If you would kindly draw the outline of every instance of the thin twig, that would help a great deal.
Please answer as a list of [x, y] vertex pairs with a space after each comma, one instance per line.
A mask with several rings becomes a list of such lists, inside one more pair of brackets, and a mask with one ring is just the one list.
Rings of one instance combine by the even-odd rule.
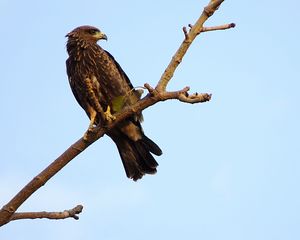
[[63, 212], [44, 212], [46, 211], [38, 212], [17, 212], [13, 214], [10, 220], [13, 221], [13, 220], [28, 219], [36, 219], [40, 218], [55, 219], [55, 220], [69, 218], [73, 218], [76, 220], [80, 219], [79, 218], [78, 213], [79, 215], [82, 211], [83, 207], [82, 205], [78, 205], [72, 209], [68, 210], [64, 210]]
[[201, 30], [201, 32], [215, 31], [220, 30], [226, 30], [232, 28], [234, 28], [236, 26], [235, 23], [229, 23], [231, 24], [226, 24], [217, 26], [207, 27], [203, 27]]
[[183, 31], [185, 36], [185, 41], [189, 41], [189, 37], [188, 32], [186, 27], [183, 27]]
[[202, 94], [195, 93], [195, 94], [187, 96], [185, 94], [181, 94], [178, 99], [182, 102], [194, 104], [195, 103], [210, 101], [212, 95], [210, 94], [204, 93], [200, 93]]

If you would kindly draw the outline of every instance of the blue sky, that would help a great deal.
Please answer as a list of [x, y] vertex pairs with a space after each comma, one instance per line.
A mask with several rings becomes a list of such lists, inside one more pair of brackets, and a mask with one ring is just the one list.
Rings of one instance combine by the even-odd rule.
[[[300, 238], [300, 198], [299, 187], [300, 177], [299, 150], [300, 122], [299, 93], [300, 66], [299, 1], [292, 0], [287, 3], [275, 1], [225, 1], [219, 10], [205, 25], [209, 26], [235, 22], [238, 26], [231, 30], [205, 33], [195, 41], [176, 72], [168, 89], [176, 90], [188, 85], [194, 91], [213, 93], [212, 102], [195, 105], [190, 105], [172, 101], [161, 103], [144, 111], [144, 131], [163, 148], [163, 156], [156, 158], [160, 164], [157, 175], [145, 177], [136, 183], [126, 178], [116, 147], [107, 137], [102, 138], [74, 160], [22, 205], [20, 211], [57, 211], [71, 208], [78, 204], [83, 204], [85, 208], [78, 221], [70, 219], [57, 221], [43, 220], [27, 220], [12, 222], [0, 229], [0, 240], [49, 239], [145, 239], [272, 240]], [[2, 136], [1, 141], [0, 205], [4, 204], [31, 179], [83, 134], [89, 122], [83, 111], [76, 102], [69, 87], [65, 71], [65, 34], [77, 26], [87, 24], [97, 26], [108, 35], [109, 41], [99, 44], [112, 53], [126, 72], [135, 86], [140, 86], [146, 82], [155, 85], [166, 66], [183, 39], [181, 27], [195, 21], [208, 1], [115, 1], [22, 1], [0, 0], [1, 40], [0, 48], [1, 84], [0, 105], [2, 114], [0, 129]]]

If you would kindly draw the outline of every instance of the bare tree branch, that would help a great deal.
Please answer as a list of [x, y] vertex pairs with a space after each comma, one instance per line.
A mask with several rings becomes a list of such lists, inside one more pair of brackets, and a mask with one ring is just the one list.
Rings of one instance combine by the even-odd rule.
[[160, 79], [156, 87], [157, 91], [165, 91], [168, 84], [168, 83], [173, 76], [174, 73], [176, 69], [181, 62], [184, 56], [194, 39], [200, 34], [203, 27], [204, 22], [215, 12], [224, 0], [211, 0], [209, 4], [205, 7], [201, 15], [195, 24], [196, 25], [190, 25], [191, 28], [189, 32], [184, 27], [183, 29], [185, 37], [185, 38], [181, 45], [173, 57]]
[[86, 142], [81, 138], [67, 149], [67, 150], [52, 163], [40, 173], [35, 177], [12, 199], [0, 210], [0, 226], [1, 226], [9, 222], [20, 205], [30, 197], [35, 191], [41, 187], [52, 177], [74, 158], [91, 144]]
[[46, 211], [40, 212], [18, 212], [13, 214], [10, 220], [10, 221], [24, 219], [35, 219], [39, 218], [56, 219], [54, 220], [69, 218], [73, 218], [76, 220], [80, 219], [79, 218], [78, 213], [79, 215], [82, 211], [83, 207], [82, 205], [78, 205], [72, 209], [68, 210], [64, 210], [63, 212], [44, 212]]
[[[202, 28], [200, 32], [216, 31], [219, 30], [226, 30], [232, 28], [234, 28], [236, 26], [235, 23], [228, 23], [230, 24], [225, 24], [217, 26], [207, 27], [202, 27]], [[188, 34], [187, 29], [186, 27], [183, 27], [183, 31], [186, 38], [188, 38]], [[188, 25], [190, 29], [194, 26], [191, 24]]]
[[133, 105], [125, 108], [115, 115], [116, 119], [104, 125], [98, 126], [91, 131], [87, 131], [85, 134], [85, 138], [81, 138], [67, 149], [67, 150], [45, 169], [35, 177], [0, 210], [0, 226], [2, 226], [13, 220], [29, 218], [41, 218], [62, 219], [68, 217], [78, 218], [77, 214], [78, 214], [82, 211], [82, 207], [83, 206], [59, 213], [49, 213], [45, 212], [29, 213], [16, 213], [17, 209], [37, 190], [41, 187], [52, 177], [71, 161], [74, 158], [102, 136], [128, 117], [145, 109], [153, 105], [158, 102], [174, 99], [187, 103], [199, 103], [208, 101], [211, 99], [211, 95], [206, 93], [202, 94], [197, 93], [188, 95], [189, 87], [186, 87], [179, 91], [167, 92], [166, 88], [176, 69], [191, 44], [196, 37], [198, 35], [206, 29], [206, 31], [218, 30], [222, 27], [216, 27], [213, 29], [203, 28], [204, 23], [218, 8], [224, 0], [211, 0], [209, 4], [204, 9], [200, 17], [194, 25], [190, 25], [190, 30], [188, 31], [184, 28], [185, 39], [175, 54], [172, 59], [155, 88], [153, 88], [148, 84], [143, 85], [149, 92], [146, 96]]
[[226, 24], [217, 26], [209, 27], [203, 27], [201, 30], [201, 32], [215, 31], [220, 30], [226, 30], [232, 28], [234, 28], [236, 26], [235, 23], [229, 23], [231, 24]]

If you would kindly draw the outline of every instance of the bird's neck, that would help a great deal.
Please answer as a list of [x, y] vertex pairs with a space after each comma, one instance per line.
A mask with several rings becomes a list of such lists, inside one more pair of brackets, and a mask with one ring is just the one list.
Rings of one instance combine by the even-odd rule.
[[78, 61], [78, 59], [79, 61], [84, 54], [84, 53], [87, 49], [92, 50], [96, 48], [100, 48], [96, 43], [84, 40], [85, 39], [69, 39], [66, 46], [67, 50], [68, 53], [71, 58], [73, 58]]

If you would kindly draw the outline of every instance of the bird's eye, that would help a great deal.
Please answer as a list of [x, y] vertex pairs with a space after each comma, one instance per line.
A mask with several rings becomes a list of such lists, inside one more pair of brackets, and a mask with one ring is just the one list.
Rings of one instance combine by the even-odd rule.
[[89, 29], [89, 33], [92, 35], [96, 34], [98, 31], [95, 29]]

